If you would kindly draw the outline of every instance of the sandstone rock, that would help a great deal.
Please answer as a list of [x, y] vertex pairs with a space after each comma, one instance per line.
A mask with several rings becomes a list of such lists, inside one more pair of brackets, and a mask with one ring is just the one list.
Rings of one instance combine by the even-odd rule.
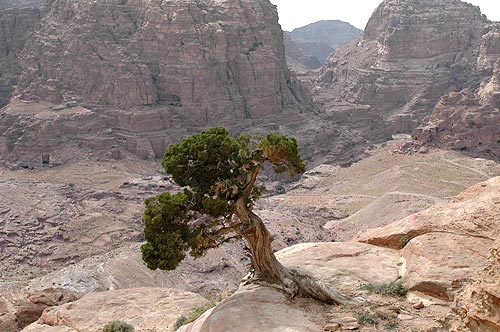
[[457, 310], [467, 327], [474, 332], [491, 332], [500, 330], [500, 243], [497, 239], [495, 246], [493, 246], [487, 265], [477, 271], [471, 283], [465, 287], [457, 302]]
[[332, 323], [334, 324], [328, 324], [323, 327], [323, 331], [336, 331], [340, 328], [340, 324], [336, 323]]
[[[451, 91], [462, 88], [464, 84], [475, 85], [480, 81], [480, 76], [474, 65], [477, 59], [484, 23], [478, 8], [464, 2], [452, 0], [428, 0], [415, 2], [411, 0], [384, 0], [374, 12], [368, 23], [361, 40], [340, 49], [330, 56], [322, 72], [321, 78], [325, 91], [321, 92], [336, 96], [343, 102], [373, 106], [374, 111], [382, 112], [395, 132], [411, 132], [432, 109], [441, 96]], [[405, 115], [404, 122], [399, 116]]]
[[411, 291], [417, 291], [446, 300], [453, 300], [455, 292], [463, 287], [469, 280], [477, 269], [484, 265], [487, 258], [488, 249], [491, 245], [491, 240], [460, 235], [435, 232], [419, 236], [410, 241], [401, 252], [405, 262], [403, 274], [403, 280], [406, 287]]
[[[496, 159], [500, 158], [500, 104], [497, 105], [496, 92], [500, 90], [500, 59], [495, 66], [494, 74], [484, 81], [481, 88], [475, 92], [465, 90], [460, 93], [452, 93], [442, 98], [431, 114], [422, 125], [414, 130], [413, 138], [434, 146], [439, 146], [472, 153], [476, 155], [481, 155]], [[500, 34], [497, 39], [500, 41]]]
[[13, 88], [17, 83], [17, 79], [20, 72], [18, 61], [18, 54], [24, 47], [27, 37], [38, 25], [41, 13], [39, 9], [29, 8], [9, 8], [11, 4], [4, 4], [4, 9], [0, 4], [0, 24], [3, 27], [0, 33], [0, 108], [4, 106], [9, 102]]
[[21, 329], [38, 320], [45, 309], [51, 307], [61, 305], [67, 303], [76, 301], [81, 295], [72, 291], [61, 289], [47, 289], [42, 291], [36, 292], [29, 295], [26, 303], [21, 304], [17, 309], [16, 314], [18, 325]]
[[14, 308], [12, 306], [7, 300], [0, 296], [0, 331], [5, 332], [18, 332], [18, 327], [17, 320], [14, 312]]
[[147, 288], [137, 288], [122, 290], [87, 294], [77, 301], [57, 307], [46, 309], [39, 321], [26, 327], [22, 332], [74, 332], [78, 331], [93, 332], [101, 331], [102, 327], [107, 323], [114, 320], [124, 321], [134, 326], [137, 332], [144, 332], [153, 330], [162, 331], [172, 331], [176, 321], [180, 316], [188, 313], [194, 308], [206, 304], [207, 300], [198, 295], [175, 289]]
[[487, 181], [469, 188], [447, 204], [434, 206], [424, 211], [417, 213], [387, 226], [361, 232], [355, 237], [356, 241], [394, 248], [401, 248], [403, 244], [402, 238], [406, 237], [407, 241], [418, 236], [430, 233], [448, 233], [481, 238], [486, 240], [493, 241], [499, 236], [500, 232], [499, 226], [500, 210], [498, 203], [500, 199], [500, 177], [496, 177]]
[[357, 289], [360, 285], [368, 283], [373, 284], [391, 283], [397, 280], [399, 276], [399, 265], [400, 257], [398, 251], [354, 242], [349, 242], [339, 243], [313, 243], [299, 244], [282, 250], [276, 253], [277, 258], [288, 268], [303, 271], [331, 286], [346, 292], [351, 292]]
[[[39, 30], [23, 54], [22, 66], [24, 70], [19, 83], [19, 89], [57, 103], [73, 96], [90, 103], [128, 108], [138, 106], [159, 104], [188, 113], [193, 123], [204, 125], [225, 119], [245, 119], [279, 113], [291, 106], [299, 106], [286, 65], [282, 36], [277, 20], [276, 8], [267, 1], [257, 0], [212, 2], [208, 1], [160, 2], [129, 1], [125, 4], [118, 3], [58, 0], [50, 3]], [[56, 34], [60, 40], [56, 44], [52, 39]], [[33, 65], [40, 62], [40, 68]]]
[[487, 257], [487, 250], [500, 235], [500, 209], [498, 205], [500, 201], [500, 178], [496, 177], [470, 188], [445, 205], [438, 205], [384, 227], [365, 231], [355, 236], [356, 240], [382, 246], [396, 248], [405, 247], [401, 252], [405, 262], [403, 273], [403, 280], [406, 286], [411, 290], [419, 291], [446, 300], [453, 300], [456, 291], [469, 281], [475, 270], [484, 265]]
[[376, 199], [350, 216], [344, 219], [331, 221], [325, 224], [325, 227], [331, 230], [336, 236], [336, 241], [347, 241], [362, 230], [371, 229], [377, 227], [388, 225], [402, 218], [425, 209], [444, 201], [430, 196], [397, 192], [390, 192]]
[[207, 332], [230, 331], [236, 330], [242, 332], [266, 331], [273, 332], [306, 332], [321, 331], [321, 327], [307, 318], [307, 314], [300, 308], [287, 303], [286, 296], [277, 290], [270, 288], [255, 286], [248, 286], [240, 290], [229, 298], [224, 300], [211, 311], [206, 313], [196, 321], [180, 328], [177, 332]]

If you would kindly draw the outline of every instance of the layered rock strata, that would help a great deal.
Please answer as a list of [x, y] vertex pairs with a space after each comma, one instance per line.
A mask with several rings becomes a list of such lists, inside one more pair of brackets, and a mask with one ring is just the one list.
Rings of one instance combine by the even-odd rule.
[[2, 28], [0, 31], [0, 108], [8, 103], [21, 71], [19, 64], [19, 54], [25, 46], [26, 40], [30, 34], [39, 24], [41, 14], [39, 9], [31, 8], [9, 8], [6, 4], [0, 5], [0, 25]]
[[[500, 159], [500, 59], [493, 66], [493, 74], [482, 82], [480, 87], [477, 91], [464, 90], [459, 93], [453, 92], [441, 99], [434, 109], [432, 113], [413, 133], [413, 138], [431, 145], [450, 148], [496, 159]], [[488, 59], [492, 57], [500, 58], [500, 45], [493, 50], [493, 54], [487, 52], [483, 63], [485, 72], [492, 66]], [[500, 44], [500, 34], [497, 30], [496, 39], [491, 38], [488, 45]]]
[[19, 83], [19, 91], [56, 103], [61, 103], [76, 100], [86, 103], [122, 108], [162, 105], [166, 108], [181, 108], [193, 123], [203, 125], [226, 119], [245, 119], [280, 113], [289, 107], [301, 105], [286, 66], [282, 36], [275, 7], [265, 0], [227, 1], [127, 1], [123, 2], [54, 0], [48, 4], [48, 11], [33, 39], [23, 53], [22, 66], [24, 70]]
[[370, 105], [374, 111], [382, 112], [391, 125], [393, 132], [411, 132], [432, 109], [441, 96], [451, 91], [460, 90], [467, 86], [477, 86], [481, 78], [475, 67], [485, 21], [480, 12], [479, 8], [457, 0], [436, 0], [413, 1], [385, 0], [375, 11], [368, 23], [361, 40], [338, 50], [331, 56], [322, 70], [321, 81], [323, 85], [321, 92], [336, 96], [339, 102]]

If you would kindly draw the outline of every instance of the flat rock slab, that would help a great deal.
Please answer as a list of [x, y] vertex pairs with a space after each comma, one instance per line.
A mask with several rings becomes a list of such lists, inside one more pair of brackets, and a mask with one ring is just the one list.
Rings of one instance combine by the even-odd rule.
[[401, 239], [409, 240], [421, 235], [434, 232], [443, 232], [485, 238], [493, 241], [500, 236], [500, 181], [500, 177], [496, 177], [467, 189], [447, 204], [437, 205], [384, 227], [364, 231], [357, 235], [354, 240], [381, 246], [395, 248], [403, 248], [405, 241]]
[[289, 302], [286, 296], [281, 292], [277, 290], [265, 287], [252, 285], [241, 289], [232, 296], [224, 300], [216, 307], [212, 310], [207, 312], [196, 321], [180, 328], [177, 332], [253, 332], [257, 331], [264, 332], [309, 332], [322, 331], [322, 327], [310, 321], [303, 310], [293, 306]]
[[378, 198], [350, 216], [341, 220], [333, 220], [326, 223], [324, 227], [333, 231], [337, 241], [349, 241], [360, 231], [377, 227], [385, 226], [413, 214], [428, 208], [435, 204], [444, 202], [440, 199], [420, 194], [397, 192], [390, 192]]
[[279, 251], [276, 255], [281, 262], [288, 268], [304, 271], [325, 283], [348, 292], [358, 289], [359, 285], [366, 283], [377, 284], [392, 282], [398, 279], [400, 272], [400, 255], [398, 251], [393, 249], [377, 247], [372, 245], [354, 242], [349, 242], [335, 243], [331, 242], [329, 243], [309, 243], [296, 245]]
[[422, 292], [448, 301], [453, 299], [453, 289], [458, 289], [472, 277], [475, 271], [483, 266], [487, 259], [489, 250], [493, 242], [487, 239], [447, 233], [430, 233], [415, 238], [401, 251], [406, 262], [403, 280], [405, 285], [409, 290]]
[[188, 314], [192, 309], [206, 304], [207, 300], [196, 294], [174, 289], [150, 288], [137, 288], [95, 293], [88, 293], [78, 301], [60, 306], [46, 309], [39, 320], [25, 328], [22, 332], [101, 332], [104, 325], [111, 321], [116, 320], [124, 321], [134, 326], [136, 332], [147, 332], [154, 331], [159, 332], [174, 331], [174, 324], [180, 316]]

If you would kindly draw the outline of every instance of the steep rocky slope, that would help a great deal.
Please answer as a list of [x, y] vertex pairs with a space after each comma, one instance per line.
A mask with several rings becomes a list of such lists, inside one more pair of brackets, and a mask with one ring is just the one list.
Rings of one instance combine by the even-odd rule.
[[[349, 23], [337, 20], [325, 20], [312, 23], [303, 27], [297, 28], [288, 33], [292, 42], [296, 47], [304, 52], [310, 57], [316, 58], [319, 62], [319, 66], [312, 66], [315, 64], [311, 62], [309, 64], [302, 62], [305, 65], [313, 69], [321, 67], [326, 61], [329, 55], [335, 50], [348, 44], [362, 35], [362, 31], [356, 28]], [[290, 49], [285, 43], [286, 49], [286, 55], [300, 61], [300, 59], [294, 57]]]
[[479, 8], [457, 0], [436, 0], [413, 1], [385, 0], [374, 12], [368, 23], [361, 40], [343, 48], [331, 55], [322, 71], [321, 81], [324, 87], [318, 92], [337, 98], [339, 102], [370, 105], [373, 112], [381, 112], [391, 125], [393, 132], [411, 132], [432, 109], [439, 98], [450, 91], [459, 91], [465, 87], [477, 87], [482, 79], [482, 73], [476, 69], [483, 28], [487, 22], [481, 15]]
[[454, 149], [487, 156], [491, 158], [500, 158], [500, 24], [496, 23], [488, 26], [481, 42], [480, 53], [478, 60], [478, 69], [486, 76], [477, 90], [464, 90], [460, 93], [453, 92], [443, 97], [434, 109], [431, 115], [423, 121], [422, 125], [415, 129], [413, 134], [414, 138], [432, 145], [448, 147]]
[[21, 71], [19, 64], [19, 53], [24, 47], [27, 37], [35, 28], [38, 24], [40, 19], [40, 10], [31, 8], [9, 8], [5, 3], [4, 8], [0, 4], [0, 26], [2, 26], [0, 33], [0, 108], [6, 105], [9, 101], [14, 87], [17, 83], [18, 77]]
[[[372, 143], [372, 136], [364, 136], [361, 131], [351, 132], [347, 123], [317, 113], [304, 86], [287, 70], [282, 32], [279, 26], [276, 10], [267, 0], [223, 1], [133, 1], [123, 2], [57, 0], [46, 3], [39, 29], [35, 29], [28, 44], [21, 53], [19, 64], [21, 73], [14, 98], [0, 113], [0, 162], [15, 167], [42, 166], [42, 155], [49, 156], [51, 164], [62, 164], [89, 156], [96, 158], [127, 158], [129, 152], [144, 159], [160, 158], [168, 145], [209, 125], [224, 125], [236, 134], [246, 131], [261, 133], [272, 131], [298, 136], [305, 159], [312, 163], [330, 162], [349, 164], [358, 159]], [[376, 126], [381, 118], [360, 123], [357, 127]]]
[[292, 92], [291, 79], [285, 66], [283, 43], [275, 8], [266, 0], [245, 1], [197, 2], [128, 1], [110, 5], [104, 1], [93, 2], [57, 0], [50, 2], [48, 12], [42, 20], [42, 26], [23, 54], [22, 64], [24, 71], [19, 84], [19, 90], [37, 97], [58, 103], [77, 99], [87, 103], [127, 108], [137, 106], [160, 104], [183, 107], [189, 113], [193, 123], [206, 124], [227, 116], [238, 119], [273, 114], [289, 106], [300, 105]]

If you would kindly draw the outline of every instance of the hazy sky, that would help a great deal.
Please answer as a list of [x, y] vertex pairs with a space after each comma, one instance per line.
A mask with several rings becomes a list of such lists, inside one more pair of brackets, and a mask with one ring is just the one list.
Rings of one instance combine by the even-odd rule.
[[[278, 11], [280, 18], [280, 23], [283, 29], [289, 31], [302, 26], [321, 20], [330, 20], [337, 19], [348, 22], [361, 29], [364, 29], [367, 22], [372, 13], [383, 0], [271, 0], [272, 3], [278, 6]], [[480, 7], [482, 12], [491, 20], [500, 21], [500, 0], [468, 0], [466, 1]]]

